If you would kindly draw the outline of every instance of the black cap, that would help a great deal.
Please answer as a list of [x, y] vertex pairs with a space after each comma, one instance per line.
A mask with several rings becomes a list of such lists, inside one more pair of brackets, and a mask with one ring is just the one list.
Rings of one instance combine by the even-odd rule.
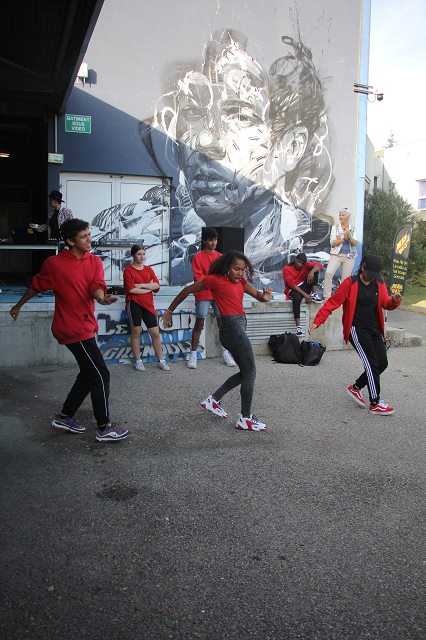
[[381, 277], [382, 264], [382, 260], [379, 256], [371, 255], [367, 255], [363, 258], [362, 263], [367, 271], [371, 277], [376, 278]]
[[60, 202], [64, 202], [64, 200], [62, 198], [62, 193], [58, 191], [54, 190], [52, 190], [49, 194], [49, 198], [55, 199]]

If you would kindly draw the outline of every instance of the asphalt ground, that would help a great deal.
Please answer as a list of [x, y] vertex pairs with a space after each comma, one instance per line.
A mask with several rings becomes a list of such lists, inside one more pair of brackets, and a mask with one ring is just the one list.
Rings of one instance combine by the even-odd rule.
[[[425, 638], [424, 559], [425, 419], [425, 346], [389, 350], [389, 368], [382, 376], [382, 398], [397, 407], [395, 416], [374, 416], [357, 406], [344, 391], [362, 369], [354, 351], [326, 352], [318, 368], [274, 364], [268, 356], [258, 357], [254, 411], [270, 427], [266, 433], [244, 433], [233, 428], [240, 404], [237, 390], [223, 400], [230, 417], [225, 420], [203, 412], [198, 403], [234, 371], [215, 359], [201, 362], [195, 371], [187, 370], [183, 363], [173, 365], [169, 375], [148, 364], [146, 373], [138, 373], [126, 365], [111, 367], [112, 383], [111, 404], [113, 417], [128, 425], [132, 433], [126, 442], [96, 444], [89, 400], [77, 416], [89, 427], [84, 435], [61, 434], [50, 429], [50, 421], [76, 376], [76, 366], [2, 370], [1, 394], [1, 589], [0, 634], [6, 639], [140, 639], [147, 640], [182, 639], [220, 640], [349, 639], [405, 640]], [[418, 334], [425, 330], [425, 316], [393, 311], [391, 324]]]

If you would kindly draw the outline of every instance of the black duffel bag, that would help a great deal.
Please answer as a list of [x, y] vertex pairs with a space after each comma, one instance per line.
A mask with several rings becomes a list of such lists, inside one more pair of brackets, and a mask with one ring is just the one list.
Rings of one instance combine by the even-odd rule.
[[271, 350], [274, 360], [279, 363], [296, 364], [302, 364], [302, 355], [299, 341], [296, 335], [290, 332], [286, 332], [278, 335], [271, 335], [269, 339], [268, 344]]
[[314, 366], [318, 365], [326, 349], [321, 343], [317, 342], [302, 341], [300, 345], [301, 355], [301, 363], [305, 366]]

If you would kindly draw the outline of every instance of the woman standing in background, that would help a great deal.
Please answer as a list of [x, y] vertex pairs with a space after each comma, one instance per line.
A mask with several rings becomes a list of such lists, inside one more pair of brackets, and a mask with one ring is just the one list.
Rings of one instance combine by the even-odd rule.
[[356, 250], [357, 241], [355, 228], [349, 224], [350, 214], [347, 208], [342, 208], [339, 212], [339, 222], [333, 225], [330, 235], [330, 242], [331, 246], [329, 262], [326, 271], [324, 281], [324, 292], [323, 297], [325, 301], [331, 297], [333, 276], [341, 266], [341, 283], [347, 277], [351, 275], [355, 264]]
[[160, 289], [159, 281], [153, 269], [144, 263], [146, 259], [145, 248], [140, 245], [132, 245], [131, 254], [133, 258], [133, 263], [124, 269], [124, 286], [126, 294], [126, 307], [131, 333], [131, 344], [132, 352], [135, 358], [135, 370], [140, 371], [146, 371], [141, 356], [140, 336], [142, 328], [141, 324], [143, 319], [151, 338], [159, 368], [164, 371], [171, 371], [163, 356], [160, 334], [152, 294]]

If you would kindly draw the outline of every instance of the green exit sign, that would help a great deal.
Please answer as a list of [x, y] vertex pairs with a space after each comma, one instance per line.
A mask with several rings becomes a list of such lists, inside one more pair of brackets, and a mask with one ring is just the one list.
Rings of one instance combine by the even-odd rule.
[[65, 132], [91, 134], [91, 116], [69, 114], [65, 114]]

